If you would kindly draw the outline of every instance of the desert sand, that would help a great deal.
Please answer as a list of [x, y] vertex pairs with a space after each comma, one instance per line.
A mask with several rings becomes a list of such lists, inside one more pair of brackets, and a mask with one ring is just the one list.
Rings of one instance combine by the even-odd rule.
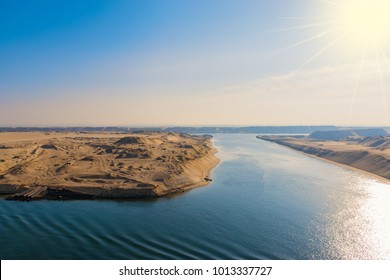
[[[146, 198], [157, 197], [185, 191], [197, 187], [206, 185], [212, 179], [208, 178], [210, 170], [217, 165], [219, 161], [214, 155], [217, 151], [212, 145], [211, 136], [194, 136], [186, 134], [172, 133], [135, 133], [131, 134], [117, 133], [105, 133], [23, 132], [13, 132], [9, 133], [0, 133], [0, 194], [17, 194], [15, 198], [64, 198], [68, 197], [105, 198]], [[27, 193], [31, 196], [22, 196]]]
[[336, 141], [324, 141], [307, 138], [297, 138], [284, 136], [258, 136], [259, 139], [274, 142], [313, 156], [324, 159], [373, 174], [389, 180], [390, 178], [390, 137], [386, 136], [366, 137], [360, 139]]

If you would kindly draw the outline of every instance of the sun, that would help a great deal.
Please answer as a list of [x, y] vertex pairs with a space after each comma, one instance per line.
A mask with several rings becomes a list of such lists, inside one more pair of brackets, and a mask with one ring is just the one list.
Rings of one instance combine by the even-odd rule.
[[299, 48], [308, 44], [314, 51], [286, 76], [294, 79], [294, 74], [300, 71], [316, 60], [322, 59], [322, 63], [326, 63], [330, 69], [337, 69], [342, 65], [353, 66], [356, 71], [353, 87], [351, 86], [348, 100], [350, 104], [344, 107], [349, 107], [345, 122], [347, 126], [351, 125], [351, 118], [352, 112], [355, 108], [355, 100], [366, 97], [359, 96], [359, 87], [361, 82], [370, 78], [372, 73], [377, 72], [378, 87], [371, 90], [380, 93], [386, 118], [387, 126], [390, 126], [390, 108], [388, 103], [389, 95], [388, 88], [390, 69], [390, 0], [306, 0], [308, 4], [307, 9], [302, 10], [304, 16], [294, 15], [283, 18], [289, 20], [288, 26], [272, 32], [290, 32], [296, 30], [299, 39], [291, 44], [272, 52], [268, 56]]
[[379, 45], [385, 45], [390, 39], [390, 0], [345, 0], [341, 1], [335, 2], [335, 22], [336, 28], [342, 39], [349, 43], [352, 43], [375, 47]]
[[299, 70], [326, 53], [332, 50], [347, 56], [354, 53], [357, 54], [358, 59], [362, 59], [375, 56], [385, 58], [386, 54], [390, 49], [390, 0], [314, 0], [318, 7], [309, 17], [292, 17], [286, 19], [291, 19], [301, 21], [298, 25], [291, 24], [286, 28], [275, 30], [277, 32], [282, 32], [296, 30], [307, 31], [307, 37], [288, 46], [282, 48], [271, 53], [271, 55], [317, 41], [322, 41], [323, 47], [316, 53], [296, 69]]

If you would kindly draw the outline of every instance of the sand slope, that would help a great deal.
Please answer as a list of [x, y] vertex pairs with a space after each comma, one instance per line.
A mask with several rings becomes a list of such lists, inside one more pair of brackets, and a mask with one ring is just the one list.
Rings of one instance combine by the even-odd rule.
[[390, 137], [379, 136], [375, 137], [368, 137], [355, 141], [321, 141], [305, 138], [298, 139], [294, 138], [273, 136], [258, 136], [259, 139], [274, 142], [302, 152], [342, 164], [375, 174], [384, 178], [390, 179]]
[[191, 136], [186, 134], [168, 133], [128, 134], [98, 133], [0, 133], [0, 193], [12, 194], [28, 189], [43, 186], [53, 189], [63, 189], [95, 197], [112, 198], [156, 197], [186, 190], [198, 186], [207, 184], [209, 171], [220, 161], [214, 156], [216, 151], [209, 136]]

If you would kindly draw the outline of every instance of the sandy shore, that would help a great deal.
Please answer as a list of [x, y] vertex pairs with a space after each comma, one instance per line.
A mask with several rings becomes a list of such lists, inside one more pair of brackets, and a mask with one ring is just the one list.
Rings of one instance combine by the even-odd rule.
[[359, 141], [322, 141], [305, 138], [295, 138], [276, 136], [258, 136], [259, 139], [277, 143], [306, 154], [354, 169], [359, 170], [372, 175], [376, 177], [387, 181], [390, 180], [390, 137], [367, 137]]
[[62, 198], [67, 196], [72, 197], [125, 198], [142, 198], [157, 197], [185, 191], [197, 187], [206, 185], [212, 180], [208, 178], [211, 169], [220, 162], [215, 156], [216, 150], [212, 145], [211, 136], [192, 136], [187, 134], [169, 133], [152, 133], [134, 134], [112, 133], [70, 133], [16, 132], [14, 133], [0, 133], [0, 194], [35, 193], [40, 193], [39, 198], [52, 197]]

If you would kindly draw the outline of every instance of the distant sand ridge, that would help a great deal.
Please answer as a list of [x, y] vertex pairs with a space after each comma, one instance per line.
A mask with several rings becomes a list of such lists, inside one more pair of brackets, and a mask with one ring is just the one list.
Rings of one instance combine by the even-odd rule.
[[[348, 137], [337, 140], [327, 140], [308, 137], [274, 136], [258, 136], [259, 139], [274, 142], [308, 154], [365, 171], [390, 180], [390, 136], [370, 136], [366, 137], [353, 135]], [[325, 136], [329, 136], [333, 137], [337, 134], [333, 131]], [[347, 135], [344, 131], [338, 135]], [[387, 134], [382, 132], [379, 134]], [[318, 136], [319, 133], [314, 135]], [[378, 131], [374, 133], [380, 133]]]
[[187, 190], [196, 187], [205, 185], [212, 180], [207, 177], [211, 169], [218, 164], [219, 160], [214, 156], [216, 149], [212, 147], [211, 136], [192, 136], [187, 134], [169, 133], [124, 134], [108, 133], [42, 133], [38, 132], [16, 133], [0, 133], [0, 193], [4, 194], [29, 193], [33, 197], [69, 197], [131, 198], [158, 197]]

